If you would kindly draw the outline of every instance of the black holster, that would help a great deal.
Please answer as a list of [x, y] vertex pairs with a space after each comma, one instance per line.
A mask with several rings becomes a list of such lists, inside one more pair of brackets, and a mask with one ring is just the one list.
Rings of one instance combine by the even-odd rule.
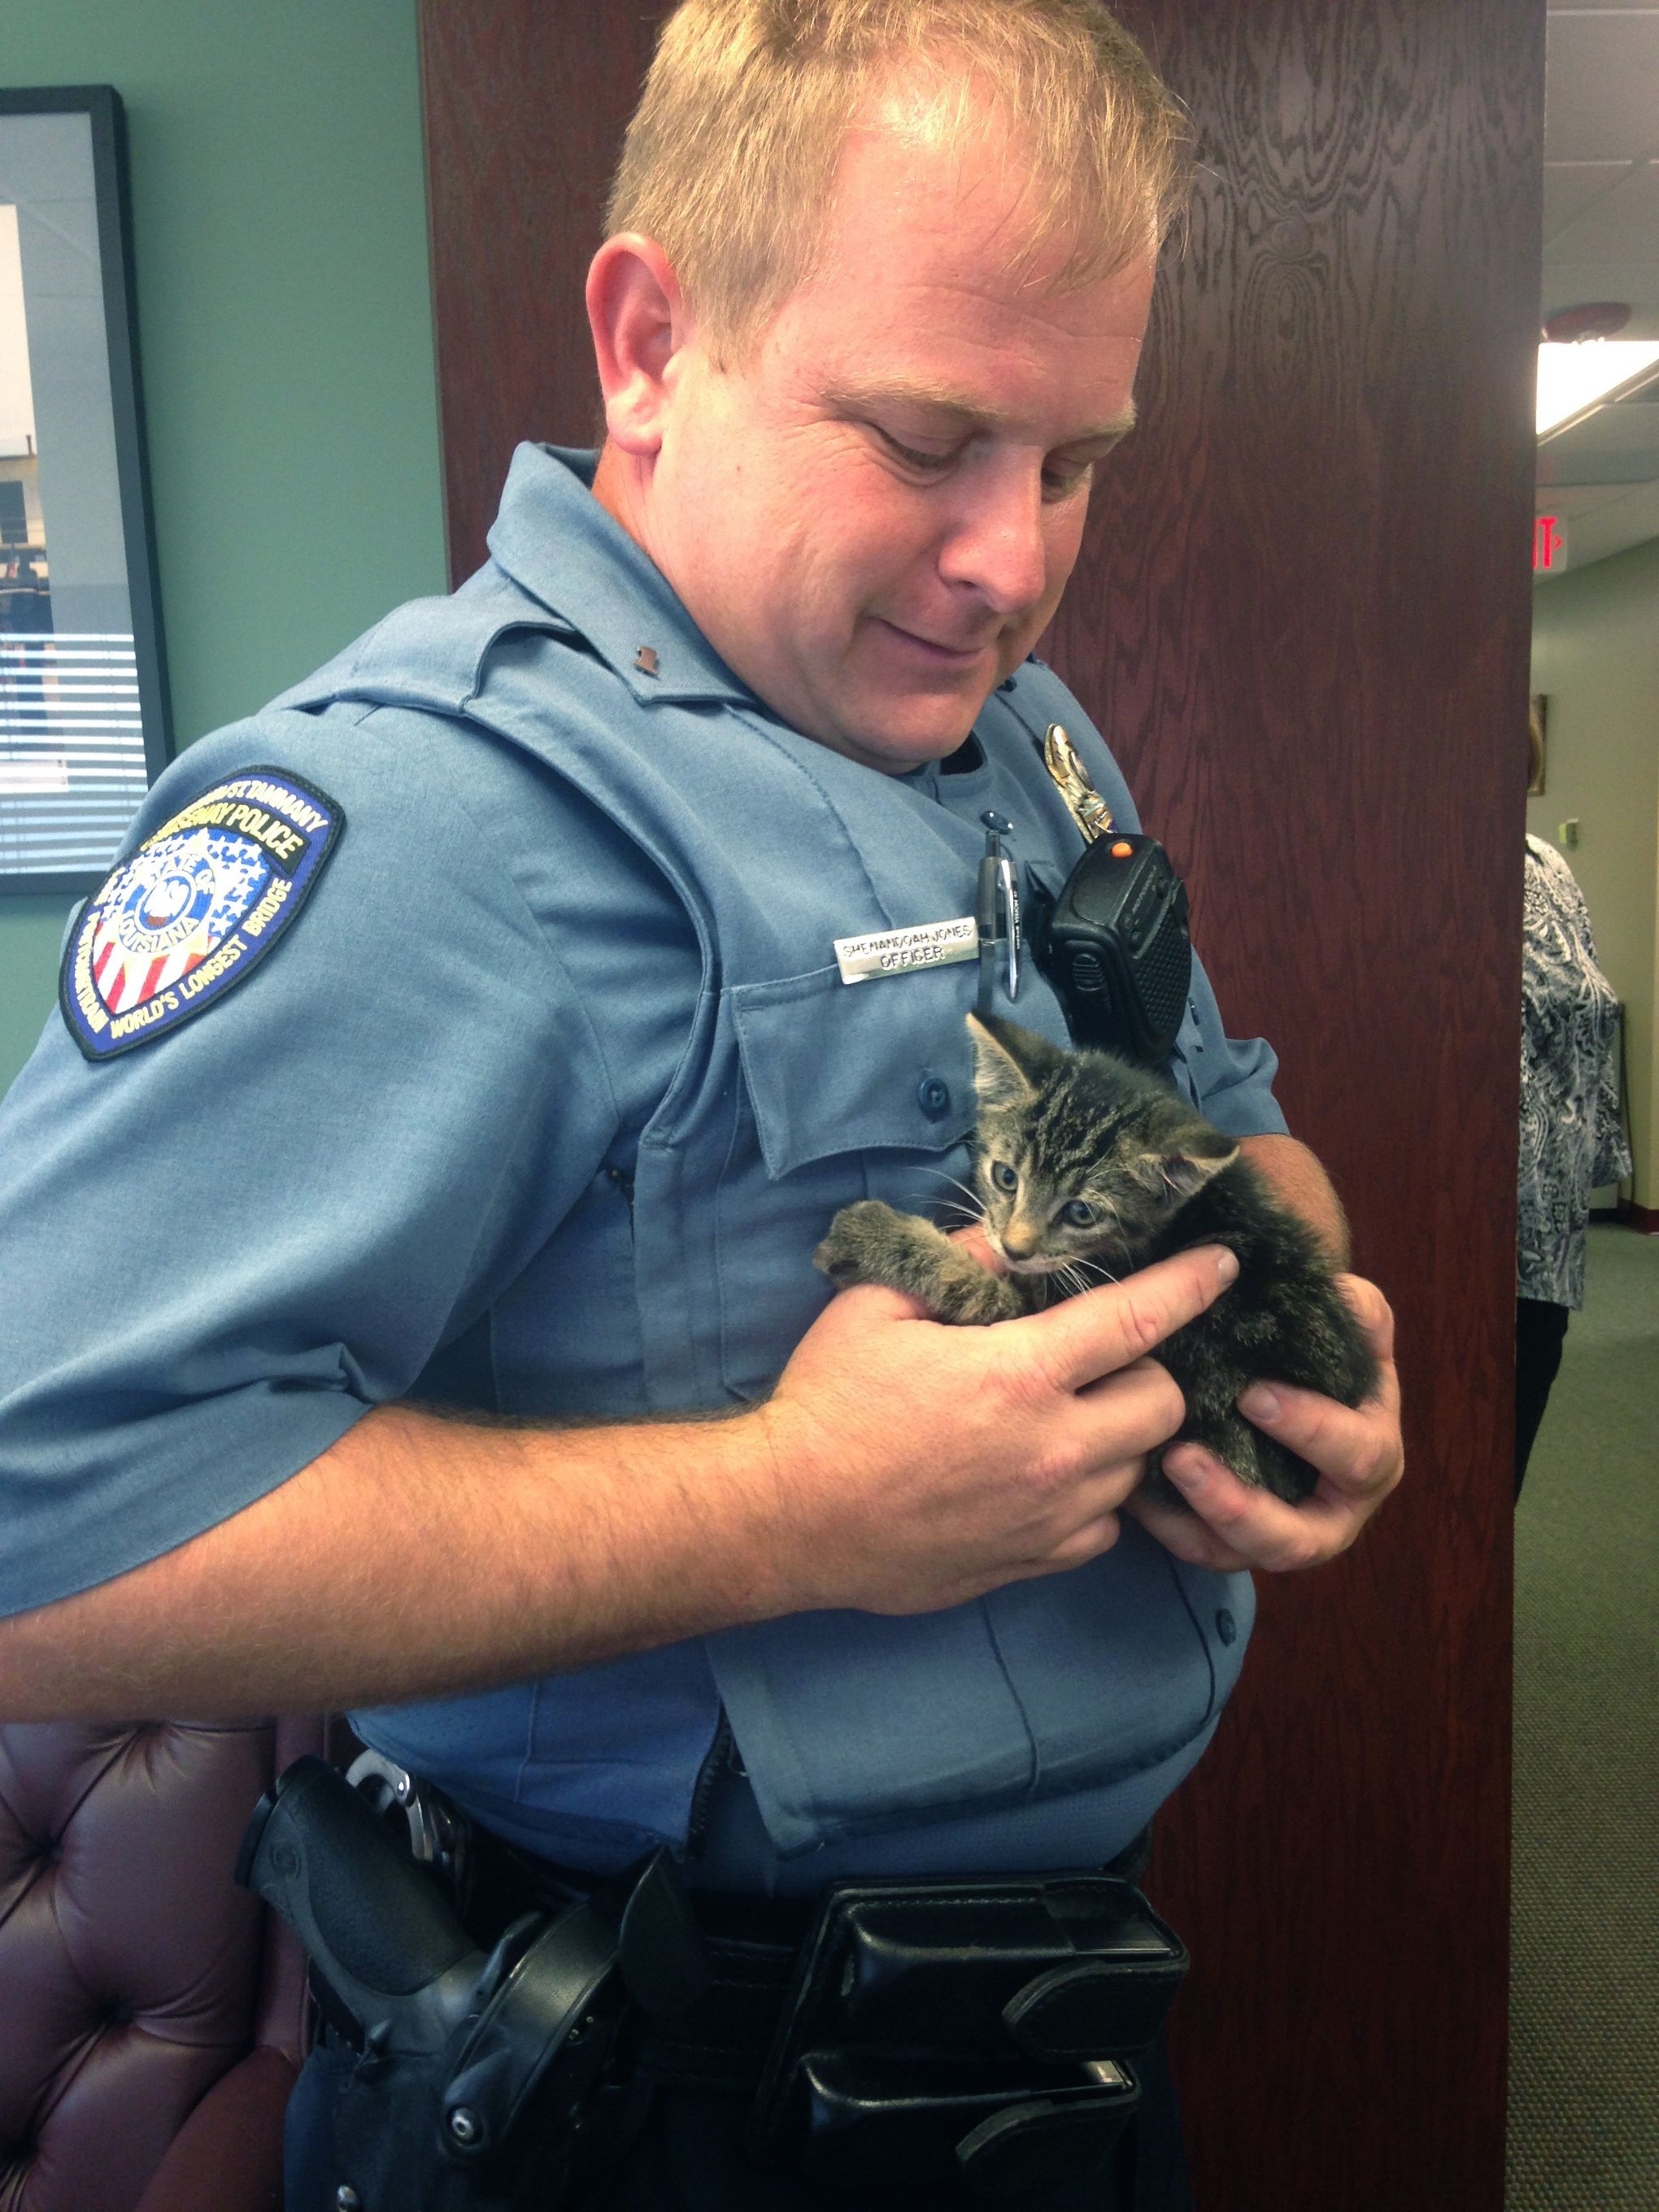
[[236, 1873], [288, 1922], [308, 1952], [327, 2029], [325, 2064], [332, 2079], [325, 2157], [315, 2159], [314, 2205], [289, 2201], [296, 2212], [552, 2212], [568, 2200], [619, 2040], [636, 2011], [671, 2013], [698, 1992], [705, 1973], [702, 1942], [665, 1850], [556, 1911], [521, 1915], [487, 1952], [474, 1943], [436, 1880], [412, 1859], [358, 1792], [323, 1760], [307, 1758], [289, 1767], [255, 1813]]

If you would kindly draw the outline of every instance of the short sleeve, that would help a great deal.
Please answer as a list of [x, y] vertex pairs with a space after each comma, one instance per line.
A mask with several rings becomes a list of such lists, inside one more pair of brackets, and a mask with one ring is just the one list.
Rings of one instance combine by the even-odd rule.
[[398, 743], [356, 727], [362, 709], [274, 716], [203, 741], [173, 766], [149, 799], [137, 835], [147, 835], [219, 777], [258, 763], [302, 775], [337, 805], [345, 824], [303, 908], [265, 959], [196, 1017], [100, 1065], [87, 1060], [57, 1015], [0, 1112], [0, 1237], [6, 1292], [0, 1332], [0, 1613], [35, 1606], [109, 1578], [182, 1543], [273, 1489], [337, 1441], [369, 1407], [404, 1394], [437, 1351], [468, 1326], [574, 1202], [616, 1131], [617, 1103], [583, 1002], [497, 849], [418, 744]]
[[1271, 1087], [1279, 1066], [1276, 1054], [1264, 1038], [1237, 1040], [1226, 1036], [1220, 1011], [1206, 971], [1194, 953], [1187, 1019], [1177, 1042], [1177, 1051], [1184, 1060], [1195, 1102], [1206, 1118], [1224, 1133], [1237, 1137], [1288, 1133], [1288, 1126]]

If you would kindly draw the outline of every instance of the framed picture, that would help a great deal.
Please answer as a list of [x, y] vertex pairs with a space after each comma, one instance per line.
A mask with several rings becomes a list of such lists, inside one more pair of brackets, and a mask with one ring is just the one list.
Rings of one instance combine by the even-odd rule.
[[85, 892], [102, 879], [148, 784], [172, 754], [137, 365], [122, 108], [110, 88], [0, 91], [0, 892]]
[[1544, 795], [1546, 788], [1547, 741], [1548, 709], [1547, 695], [1532, 695], [1530, 699], [1529, 774], [1527, 793], [1528, 797]]

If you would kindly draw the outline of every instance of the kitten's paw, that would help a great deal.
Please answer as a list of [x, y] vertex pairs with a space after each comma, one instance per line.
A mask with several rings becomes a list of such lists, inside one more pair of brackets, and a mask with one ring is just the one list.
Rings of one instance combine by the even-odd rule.
[[980, 1326], [1018, 1316], [1024, 1310], [1008, 1283], [963, 1255], [961, 1266], [939, 1280], [929, 1300], [938, 1320], [959, 1326]]
[[907, 1250], [909, 1243], [905, 1218], [884, 1201], [866, 1199], [839, 1210], [813, 1254], [813, 1265], [841, 1289], [863, 1283], [890, 1284], [895, 1257]]
[[1316, 1470], [1234, 1412], [1213, 1419], [1193, 1418], [1189, 1401], [1189, 1419], [1180, 1437], [1200, 1443], [1251, 1487], [1260, 1488], [1291, 1504], [1300, 1504], [1310, 1495], [1318, 1480]]
[[1163, 1471], [1161, 1449], [1149, 1454], [1146, 1471], [1139, 1487], [1141, 1494], [1152, 1504], [1190, 1515], [1194, 1510], [1187, 1498]]
[[1300, 1505], [1310, 1497], [1320, 1481], [1317, 1469], [1272, 1438], [1258, 1434], [1256, 1440], [1257, 1479], [1264, 1489], [1291, 1505]]
[[934, 1224], [921, 1217], [902, 1213], [881, 1200], [863, 1200], [840, 1210], [814, 1254], [814, 1264], [840, 1288], [875, 1283], [915, 1297], [938, 1320], [956, 1325], [976, 1325], [1012, 1317], [1024, 1310], [1005, 1280], [988, 1272]]

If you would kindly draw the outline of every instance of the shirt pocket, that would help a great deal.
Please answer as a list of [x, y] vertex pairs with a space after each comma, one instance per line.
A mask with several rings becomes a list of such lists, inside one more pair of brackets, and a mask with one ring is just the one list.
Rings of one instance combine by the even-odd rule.
[[744, 1400], [763, 1395], [831, 1293], [811, 1257], [838, 1207], [872, 1196], [953, 1227], [978, 1208], [968, 1187], [975, 1105], [965, 1017], [973, 1002], [974, 968], [957, 965], [845, 986], [835, 967], [732, 989], [727, 995], [741, 1072], [731, 1146], [715, 1196], [721, 1373], [727, 1391]]

